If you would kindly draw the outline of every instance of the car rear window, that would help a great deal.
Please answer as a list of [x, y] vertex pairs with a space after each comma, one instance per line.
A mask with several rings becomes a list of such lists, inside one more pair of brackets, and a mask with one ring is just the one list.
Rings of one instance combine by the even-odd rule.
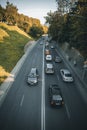
[[67, 73], [67, 74], [64, 75], [67, 77], [72, 77], [72, 75]]

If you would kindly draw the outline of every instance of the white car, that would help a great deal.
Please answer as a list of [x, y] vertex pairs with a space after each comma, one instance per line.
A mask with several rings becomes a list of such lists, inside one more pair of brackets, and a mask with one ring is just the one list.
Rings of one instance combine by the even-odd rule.
[[48, 47], [49, 45], [49, 43], [47, 41], [45, 44], [45, 47]]
[[46, 60], [48, 61], [52, 61], [52, 56], [50, 55], [46, 55]]
[[47, 64], [46, 65], [46, 74], [54, 74], [54, 69], [53, 64], [49, 64], [51, 63]]
[[63, 81], [68, 82], [73, 82], [74, 80], [69, 70], [65, 69], [61, 69], [60, 72], [60, 73], [62, 77]]
[[52, 44], [51, 49], [55, 49], [55, 48]]

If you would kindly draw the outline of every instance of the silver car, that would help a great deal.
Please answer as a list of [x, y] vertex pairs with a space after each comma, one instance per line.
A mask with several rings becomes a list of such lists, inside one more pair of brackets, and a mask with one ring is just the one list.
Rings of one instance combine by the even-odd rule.
[[65, 69], [61, 69], [60, 72], [60, 73], [62, 77], [63, 81], [68, 82], [73, 82], [74, 80], [69, 70]]
[[36, 68], [32, 68], [29, 74], [27, 79], [27, 83], [30, 85], [33, 85], [38, 83], [38, 73]]
[[46, 74], [54, 74], [54, 69], [53, 64], [49, 63], [47, 64], [46, 65]]
[[55, 59], [56, 64], [57, 63], [61, 63], [62, 61], [62, 59], [60, 57], [56, 56]]

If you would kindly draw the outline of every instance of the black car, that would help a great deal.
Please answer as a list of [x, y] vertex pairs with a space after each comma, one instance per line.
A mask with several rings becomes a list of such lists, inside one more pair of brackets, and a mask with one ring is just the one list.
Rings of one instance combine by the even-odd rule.
[[64, 103], [61, 91], [58, 85], [56, 84], [52, 84], [54, 85], [50, 85], [49, 90], [50, 104], [52, 106], [62, 106]]

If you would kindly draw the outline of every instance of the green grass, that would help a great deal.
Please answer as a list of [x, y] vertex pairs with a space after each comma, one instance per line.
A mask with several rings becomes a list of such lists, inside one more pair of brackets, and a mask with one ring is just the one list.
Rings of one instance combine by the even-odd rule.
[[[10, 73], [12, 69], [13, 69], [17, 62], [22, 56], [24, 53], [24, 47], [25, 45], [30, 39], [24, 35], [15, 30], [13, 31], [12, 29], [10, 32], [10, 30], [6, 28], [1, 26], [0, 28], [4, 30], [8, 35], [7, 37], [6, 35], [3, 39], [3, 41], [0, 41], [0, 65], [2, 69], [3, 67], [5, 74], [6, 72], [9, 73]], [[6, 76], [4, 73], [4, 76], [0, 74], [0, 83], [1, 84], [6, 77]], [[0, 70], [0, 73], [1, 73], [2, 70]], [[4, 77], [3, 79], [1, 78]]]

